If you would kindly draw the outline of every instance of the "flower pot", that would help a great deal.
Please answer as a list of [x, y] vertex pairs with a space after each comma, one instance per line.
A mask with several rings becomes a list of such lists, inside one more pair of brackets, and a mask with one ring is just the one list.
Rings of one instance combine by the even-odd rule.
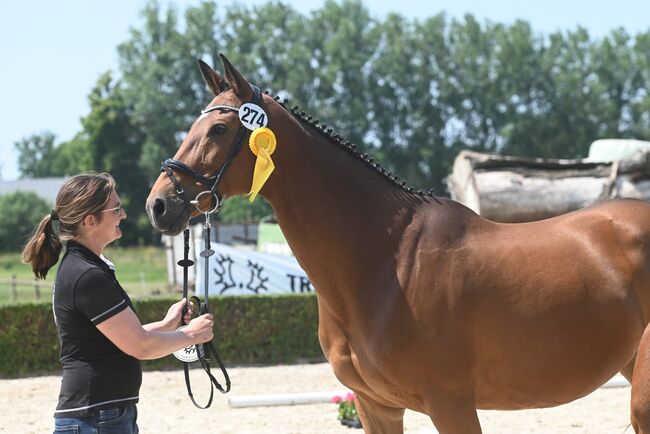
[[352, 418], [341, 418], [340, 421], [342, 425], [347, 426], [350, 428], [362, 428], [362, 425], [360, 420], [358, 416], [356, 416]]

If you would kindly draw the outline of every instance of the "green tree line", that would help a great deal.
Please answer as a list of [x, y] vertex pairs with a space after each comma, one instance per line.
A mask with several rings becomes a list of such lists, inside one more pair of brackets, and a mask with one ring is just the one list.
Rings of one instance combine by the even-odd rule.
[[[142, 206], [163, 159], [173, 155], [188, 128], [210, 98], [195, 64], [198, 57], [220, 69], [220, 51], [252, 82], [316, 116], [415, 187], [444, 194], [443, 180], [448, 174], [456, 154], [462, 149], [539, 157], [570, 158], [586, 157], [589, 144], [598, 138], [650, 138], [650, 31], [631, 36], [620, 28], [596, 40], [583, 28], [544, 35], [535, 32], [525, 20], [508, 25], [490, 22], [480, 23], [471, 14], [454, 20], [443, 13], [411, 20], [397, 14], [375, 18], [359, 0], [329, 1], [307, 16], [278, 1], [259, 6], [231, 4], [221, 7], [211, 0], [181, 11], [152, 2], [143, 9], [141, 24], [132, 28], [129, 39], [118, 46], [119, 70], [103, 74], [89, 94], [90, 113], [82, 119], [80, 132], [71, 141], [57, 144], [50, 132], [29, 137], [16, 144], [20, 152], [19, 169], [25, 177], [70, 175], [85, 170], [109, 171], [116, 177], [121, 195], [129, 211], [124, 243], [149, 243], [153, 238]], [[253, 208], [238, 200], [220, 218], [225, 219], [255, 218], [271, 212], [268, 204], [258, 200]]]

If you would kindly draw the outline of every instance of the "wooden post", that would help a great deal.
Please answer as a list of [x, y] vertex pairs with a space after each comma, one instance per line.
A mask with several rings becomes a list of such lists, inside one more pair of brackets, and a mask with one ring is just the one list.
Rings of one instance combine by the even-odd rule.
[[452, 198], [490, 220], [513, 223], [538, 220], [551, 217], [589, 206], [601, 201], [617, 197], [627, 197], [650, 200], [650, 182], [644, 174], [648, 173], [650, 165], [650, 153], [639, 153], [620, 161], [594, 161], [583, 159], [564, 160], [554, 159], [538, 159], [477, 153], [463, 150], [455, 159], [452, 172], [446, 180]]
[[17, 300], [17, 284], [16, 279], [17, 281], [16, 274], [12, 274], [11, 288], [12, 294], [12, 300], [15, 301]]
[[40, 288], [38, 280], [35, 279], [34, 281], [34, 285], [36, 298], [38, 300], [40, 300]]

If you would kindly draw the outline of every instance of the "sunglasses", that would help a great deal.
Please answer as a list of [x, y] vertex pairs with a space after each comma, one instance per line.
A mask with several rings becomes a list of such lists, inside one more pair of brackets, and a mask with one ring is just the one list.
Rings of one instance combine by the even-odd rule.
[[112, 212], [115, 214], [120, 214], [122, 210], [122, 206], [121, 204], [116, 207], [108, 209], [103, 210], [100, 212]]

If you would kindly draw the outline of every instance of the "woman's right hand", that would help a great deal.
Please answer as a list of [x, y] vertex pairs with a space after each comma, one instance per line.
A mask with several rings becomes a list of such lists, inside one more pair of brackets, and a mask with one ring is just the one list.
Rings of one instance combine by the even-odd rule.
[[191, 320], [187, 327], [182, 330], [191, 338], [193, 344], [199, 344], [211, 341], [214, 335], [213, 330], [214, 322], [212, 314], [207, 313]]

